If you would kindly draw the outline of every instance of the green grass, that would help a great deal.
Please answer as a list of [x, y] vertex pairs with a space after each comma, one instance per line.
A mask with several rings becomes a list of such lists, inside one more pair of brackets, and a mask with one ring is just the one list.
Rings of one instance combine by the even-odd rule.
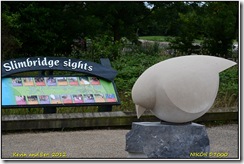
[[174, 37], [168, 36], [142, 36], [140, 37], [139, 38], [139, 39], [152, 41], [167, 42]]
[[[140, 37], [139, 38], [139, 39], [152, 41], [165, 42], [171, 42], [169, 41], [175, 38], [171, 36], [142, 36]], [[196, 43], [202, 43], [203, 41], [204, 40], [196, 39], [193, 41]]]
[[197, 39], [196, 40], [195, 38], [194, 43], [198, 43], [199, 44], [203, 43], [203, 40]]
[[[171, 36], [170, 36], [140, 36], [139, 39], [152, 41], [167, 42], [171, 42], [169, 41], [175, 38]], [[195, 39], [194, 42], [196, 43], [200, 43], [198, 44], [203, 43], [203, 40], [201, 39]], [[234, 40], [233, 43], [238, 43], [237, 40]]]

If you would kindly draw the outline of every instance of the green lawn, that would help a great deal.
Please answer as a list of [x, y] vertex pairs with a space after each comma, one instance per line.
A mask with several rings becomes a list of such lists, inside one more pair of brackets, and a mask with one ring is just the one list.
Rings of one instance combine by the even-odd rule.
[[174, 37], [168, 36], [142, 36], [140, 37], [139, 38], [139, 39], [146, 40], [154, 41], [167, 42]]
[[[165, 42], [170, 42], [171, 39], [174, 39], [174, 37], [170, 36], [143, 36], [139, 37], [139, 39], [152, 41]], [[202, 43], [202, 40], [197, 39], [193, 41], [196, 43]]]

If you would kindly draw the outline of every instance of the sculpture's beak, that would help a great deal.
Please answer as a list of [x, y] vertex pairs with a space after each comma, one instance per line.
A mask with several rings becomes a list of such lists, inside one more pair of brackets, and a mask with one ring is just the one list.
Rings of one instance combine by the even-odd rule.
[[146, 108], [144, 108], [138, 105], [136, 105], [136, 111], [138, 120], [144, 112], [145, 112]]

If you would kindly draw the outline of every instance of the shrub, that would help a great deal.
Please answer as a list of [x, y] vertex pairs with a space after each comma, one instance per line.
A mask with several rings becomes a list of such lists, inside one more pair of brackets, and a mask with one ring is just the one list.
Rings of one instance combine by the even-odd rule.
[[218, 93], [217, 97], [215, 101], [214, 107], [228, 107], [237, 106], [238, 104], [239, 87], [238, 84], [239, 79], [238, 76], [238, 66], [234, 66], [220, 73], [220, 81]]
[[75, 58], [79, 58], [88, 60], [96, 62], [99, 62], [100, 58], [108, 58], [112, 61], [116, 59], [119, 56], [124, 44], [123, 43], [122, 41], [116, 41], [114, 42], [112, 37], [106, 36], [108, 35], [104, 35], [100, 37], [96, 37], [92, 39], [90, 39], [86, 38], [86, 47], [88, 48], [84, 49], [82, 48], [77, 46], [73, 46], [73, 50], [72, 51], [71, 56]]
[[168, 58], [169, 58], [169, 56], [149, 55], [147, 55], [143, 53], [137, 53], [133, 54], [126, 54], [121, 56], [116, 60], [112, 62], [112, 67], [118, 71], [118, 74], [116, 78], [115, 77], [115, 82], [118, 90], [121, 101], [121, 105], [120, 109], [125, 110], [130, 109], [130, 110], [134, 109], [134, 105], [132, 101], [131, 95], [131, 91], [133, 86], [135, 82], [138, 78], [146, 69], [155, 64]]

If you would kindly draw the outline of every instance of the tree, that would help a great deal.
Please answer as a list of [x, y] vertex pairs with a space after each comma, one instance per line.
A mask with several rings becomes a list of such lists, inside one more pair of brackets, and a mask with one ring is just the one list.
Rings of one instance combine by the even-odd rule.
[[202, 3], [198, 2], [184, 2], [185, 8], [184, 12], [178, 12], [178, 19], [175, 21], [177, 25], [178, 33], [175, 38], [172, 42], [172, 48], [176, 49], [183, 54], [188, 54], [195, 53], [195, 47], [198, 46], [193, 44], [195, 39], [199, 39], [203, 40], [202, 48], [202, 52], [206, 54], [224, 57], [227, 58], [231, 57], [230, 52], [232, 46], [233, 40], [238, 38], [238, 2], [231, 1], [233, 2], [206, 2]]
[[171, 40], [170, 47], [173, 49], [177, 50], [180, 54], [187, 55], [197, 53], [199, 53], [199, 45], [194, 44], [195, 39], [199, 38], [200, 37], [202, 32], [201, 29], [201, 16], [199, 13], [200, 6], [199, 6], [193, 2], [189, 3], [184, 2], [185, 8], [184, 12], [178, 12], [178, 17], [175, 22], [177, 22], [174, 24], [177, 24], [178, 34]]
[[147, 18], [146, 17], [152, 12], [148, 9], [147, 9], [143, 2], [88, 2], [87, 4], [87, 8], [90, 13], [90, 15], [93, 15], [101, 20], [103, 25], [104, 26], [98, 27], [104, 29], [105, 35], [109, 35], [114, 38], [114, 41], [119, 41], [122, 37], [126, 37], [130, 40], [134, 40], [137, 38], [136, 33], [138, 26], [139, 28], [139, 23], [140, 23]]
[[200, 26], [200, 21], [195, 11], [191, 11], [193, 12], [189, 12], [186, 14], [179, 14], [180, 17], [178, 21], [179, 21], [179, 25], [178, 28], [180, 31], [178, 35], [171, 41], [171, 48], [176, 49], [182, 54], [191, 54], [198, 53], [198, 45], [195, 45], [194, 42], [199, 36], [199, 32], [198, 30], [200, 29], [199, 24]]
[[[77, 2], [61, 1], [48, 2], [48, 1], [43, 2], [39, 1], [28, 1], [8, 2], [6, 1], [1, 3], [5, 6], [2, 11], [3, 15], [6, 15], [6, 18], [14, 18], [13, 14], [18, 16], [12, 24], [13, 35], [19, 42], [21, 46], [18, 50], [18, 56], [34, 56], [66, 54], [70, 54], [75, 40], [81, 40], [87, 37], [92, 39], [95, 37], [99, 37], [104, 35], [113, 38], [114, 42], [118, 41], [123, 37], [127, 37], [129, 40], [136, 41], [137, 37], [136, 33], [140, 23], [152, 12], [146, 8], [143, 2], [87, 2], [81, 1]], [[4, 25], [8, 25], [12, 19], [4, 19]], [[9, 32], [3, 30], [4, 36]]]
[[181, 1], [182, 2], [166, 1], [167, 2], [163, 1], [160, 2], [154, 1], [149, 2], [153, 5], [153, 11], [149, 18], [145, 23], [144, 21], [144, 26], [141, 26], [140, 33], [143, 35], [157, 35], [172, 36], [176, 36], [178, 35], [180, 31], [178, 27], [179, 23], [178, 25], [179, 13], [180, 13], [184, 14], [188, 12], [189, 9], [185, 2]]
[[21, 47], [21, 42], [15, 36], [14, 25], [15, 27], [15, 22], [17, 19], [19, 15], [18, 14], [10, 13], [8, 6], [3, 4], [2, 6], [2, 10], [5, 10], [5, 13], [2, 13], [1, 18], [1, 29], [2, 27], [1, 34], [1, 41], [2, 43], [1, 48], [2, 46], [1, 53], [2, 54], [1, 56], [2, 60], [4, 60], [8, 57], [10, 58], [14, 58], [18, 51]]
[[73, 39], [77, 37], [81, 31], [81, 21], [75, 21], [83, 18], [81, 16], [82, 11], [79, 5], [78, 9], [74, 7], [70, 8], [73, 3], [63, 2], [22, 2], [28, 4], [24, 7], [19, 9], [20, 16], [18, 20], [20, 26], [18, 30], [18, 38], [20, 38], [23, 43], [22, 48], [20, 53], [29, 56], [47, 55], [64, 54], [72, 52], [70, 47], [73, 42]]
[[232, 46], [233, 42], [234, 39], [238, 39], [238, 2], [233, 1], [231, 2], [206, 2], [207, 7], [206, 8], [206, 13], [205, 11], [206, 16], [203, 18], [204, 32], [205, 39], [204, 40], [204, 48], [207, 49], [207, 53], [214, 55], [223, 57], [227, 58], [231, 57], [230, 51]]

